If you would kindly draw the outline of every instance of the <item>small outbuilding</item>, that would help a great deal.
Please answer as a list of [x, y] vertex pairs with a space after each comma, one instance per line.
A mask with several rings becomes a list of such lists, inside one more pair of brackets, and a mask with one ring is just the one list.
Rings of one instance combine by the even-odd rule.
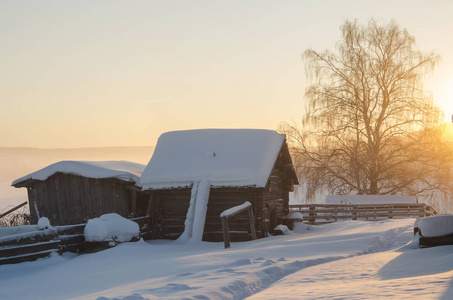
[[16, 180], [11, 185], [17, 188], [26, 187], [28, 192], [28, 201], [32, 218], [36, 220], [40, 217], [47, 217], [53, 225], [63, 225], [83, 223], [90, 219], [109, 213], [117, 213], [122, 216], [127, 217], [133, 215], [144, 215], [148, 207], [148, 196], [140, 192], [137, 184], [144, 169], [145, 165], [124, 161], [60, 161]]
[[[286, 141], [285, 135], [269, 130], [241, 129], [203, 129], [196, 130], [167, 132], [160, 136], [153, 155], [142, 175], [140, 183], [144, 191], [150, 195], [151, 228], [157, 238], [186, 239], [195, 239], [207, 241], [221, 241], [223, 237], [220, 215], [223, 211], [248, 201], [253, 205], [254, 221], [258, 237], [265, 237], [289, 211], [289, 193], [298, 182]], [[231, 240], [249, 240], [249, 222], [248, 215], [238, 216], [229, 220]]]

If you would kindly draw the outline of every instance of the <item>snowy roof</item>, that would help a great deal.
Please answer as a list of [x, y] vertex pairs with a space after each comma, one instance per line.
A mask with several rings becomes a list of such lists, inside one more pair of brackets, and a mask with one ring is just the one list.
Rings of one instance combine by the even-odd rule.
[[134, 182], [138, 183], [140, 181], [140, 177], [146, 165], [125, 161], [60, 161], [35, 172], [20, 178], [12, 182], [13, 187], [25, 181], [34, 180], [44, 181], [55, 173], [60, 173], [76, 175], [91, 178], [115, 178], [124, 181]]
[[141, 185], [144, 190], [151, 189], [165, 189], [189, 186], [195, 182], [199, 182], [204, 179], [208, 180], [211, 186], [217, 187], [224, 186], [248, 186], [265, 187], [268, 179], [285, 140], [285, 136], [274, 131], [255, 129], [201, 129], [195, 130], [167, 132], [161, 135], [157, 143], [154, 153], [141, 178]]

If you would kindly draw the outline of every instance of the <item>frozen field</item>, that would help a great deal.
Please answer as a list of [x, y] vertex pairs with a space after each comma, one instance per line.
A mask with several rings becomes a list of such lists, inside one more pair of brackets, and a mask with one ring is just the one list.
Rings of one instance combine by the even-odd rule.
[[347, 221], [315, 227], [298, 226], [291, 235], [276, 236], [249, 242], [233, 243], [230, 249], [223, 249], [223, 243], [159, 241], [127, 243], [105, 251], [77, 256], [71, 255], [58, 256], [20, 264], [0, 266], [0, 299], [225, 299], [321, 299], [373, 299], [378, 298], [453, 299], [453, 245], [427, 249], [420, 249], [412, 242], [414, 218], [377, 222]]

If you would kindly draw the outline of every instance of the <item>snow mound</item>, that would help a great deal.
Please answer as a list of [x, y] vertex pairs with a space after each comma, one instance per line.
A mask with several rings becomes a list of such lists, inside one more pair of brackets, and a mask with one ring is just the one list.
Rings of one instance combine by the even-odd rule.
[[50, 225], [50, 221], [45, 217], [41, 217], [38, 221], [38, 228], [39, 230], [50, 229], [53, 227]]
[[423, 237], [439, 237], [451, 234], [453, 234], [453, 215], [438, 215], [421, 219], [418, 224], [418, 227]]
[[279, 231], [281, 232], [285, 235], [291, 235], [292, 233], [286, 225], [280, 225], [282, 224], [278, 225], [274, 228], [274, 233], [275, 231]]
[[203, 129], [199, 130], [176, 131], [164, 133], [159, 138], [153, 155], [141, 178], [141, 185], [144, 190], [184, 187], [188, 187], [193, 183], [208, 179], [212, 187], [231, 186], [250, 186], [265, 187], [271, 171], [285, 139], [285, 136], [274, 131], [253, 129]]
[[295, 222], [293, 226], [293, 232], [298, 233], [305, 233], [310, 231], [311, 229], [312, 231], [312, 226], [306, 224], [302, 222]]
[[120, 180], [138, 183], [145, 166], [141, 164], [125, 161], [60, 161], [35, 172], [15, 180], [11, 183], [14, 186], [22, 182], [29, 180], [36, 180], [43, 181], [56, 173], [61, 173], [82, 176], [90, 178], [115, 178]]
[[114, 212], [110, 214], [105, 214], [98, 218], [88, 220], [88, 222], [84, 230], [85, 241], [92, 242], [107, 241], [112, 240], [119, 242], [126, 242], [130, 241], [135, 237], [139, 238], [139, 228], [138, 224], [132, 221], [122, 217]]
[[303, 215], [299, 212], [291, 212], [291, 214], [284, 216], [283, 219], [287, 219], [291, 220], [294, 219], [298, 220], [299, 219], [303, 219]]

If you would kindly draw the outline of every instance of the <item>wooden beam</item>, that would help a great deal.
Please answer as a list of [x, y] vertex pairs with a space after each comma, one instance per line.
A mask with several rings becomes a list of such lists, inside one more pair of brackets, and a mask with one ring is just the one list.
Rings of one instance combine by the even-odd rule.
[[154, 194], [154, 192], [151, 192], [149, 198], [148, 208], [147, 209], [146, 216], [150, 216], [150, 212], [152, 205]]
[[252, 206], [249, 206], [248, 212], [249, 214], [250, 229], [252, 237], [252, 240], [256, 240], [257, 239], [255, 226], [254, 223], [254, 218]]
[[136, 213], [137, 197], [137, 192], [134, 190], [132, 190], [132, 197], [131, 212], [135, 214]]
[[224, 241], [224, 245], [225, 249], [229, 248], [230, 246], [229, 228], [228, 221], [228, 217], [224, 217], [220, 220], [222, 220], [222, 229]]
[[0, 215], [0, 218], [2, 218], [13, 212], [22, 207], [26, 205], [27, 203], [27, 201], [24, 202], [11, 209], [4, 213]]

